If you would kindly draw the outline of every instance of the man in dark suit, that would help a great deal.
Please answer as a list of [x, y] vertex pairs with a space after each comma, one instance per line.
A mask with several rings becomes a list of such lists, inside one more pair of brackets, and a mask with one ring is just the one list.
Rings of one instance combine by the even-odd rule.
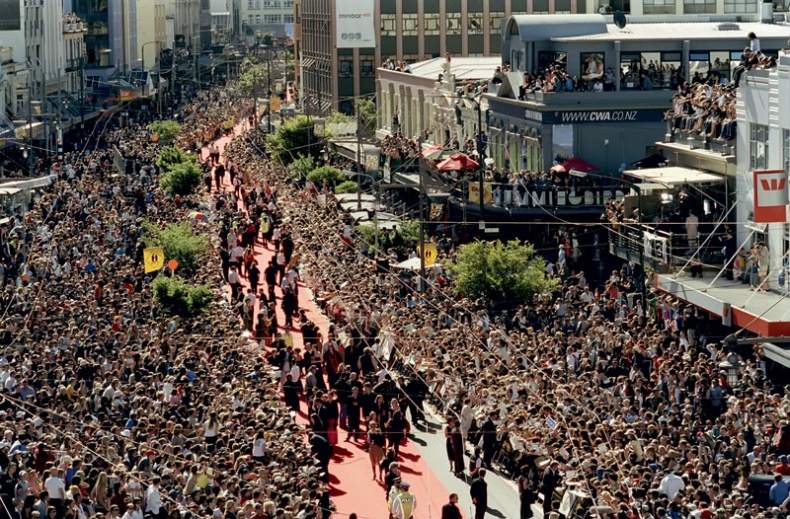
[[458, 494], [452, 493], [449, 497], [449, 502], [442, 507], [441, 519], [462, 519], [462, 515], [460, 510], [457, 505], [458, 501]]
[[562, 478], [559, 472], [559, 463], [553, 460], [544, 472], [541, 488], [544, 497], [543, 506], [544, 516], [547, 517], [552, 510], [552, 501], [555, 488], [559, 485]]
[[485, 481], [486, 469], [482, 468], [478, 470], [478, 476], [472, 480], [470, 488], [470, 495], [475, 506], [475, 519], [484, 519], [485, 514], [487, 507], [487, 482]]
[[484, 463], [485, 467], [491, 467], [491, 462], [496, 452], [497, 438], [496, 424], [494, 422], [494, 418], [498, 416], [498, 411], [491, 411], [488, 416], [481, 426], [479, 433], [482, 437], [482, 442]]

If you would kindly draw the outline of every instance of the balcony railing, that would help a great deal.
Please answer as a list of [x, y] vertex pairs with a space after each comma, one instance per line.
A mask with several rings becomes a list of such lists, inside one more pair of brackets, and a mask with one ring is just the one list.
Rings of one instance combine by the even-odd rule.
[[63, 33], [69, 33], [82, 32], [88, 29], [85, 26], [82, 21], [78, 22], [64, 22], [63, 27]]

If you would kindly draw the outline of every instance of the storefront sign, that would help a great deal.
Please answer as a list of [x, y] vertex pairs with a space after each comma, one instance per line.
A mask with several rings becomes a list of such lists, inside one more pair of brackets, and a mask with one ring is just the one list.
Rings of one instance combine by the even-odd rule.
[[[480, 194], [479, 183], [474, 181], [469, 182], [468, 198], [470, 203], [476, 204], [480, 204]], [[491, 205], [493, 201], [493, 184], [485, 182], [484, 185], [484, 194], [483, 201], [484, 205]]]
[[374, 0], [356, 0], [352, 1], [337, 2], [336, 7], [336, 44], [337, 48], [353, 48], [376, 47], [376, 42], [374, 20]]
[[543, 123], [549, 122], [559, 124], [611, 123], [646, 122], [655, 122], [662, 121], [664, 116], [664, 110], [658, 109], [647, 109], [643, 110], [601, 110], [557, 111], [550, 113], [544, 113]]
[[764, 170], [762, 171], [754, 171], [754, 216], [753, 221], [759, 223], [766, 223], [787, 222], [788, 190], [787, 180], [788, 174], [782, 170]]

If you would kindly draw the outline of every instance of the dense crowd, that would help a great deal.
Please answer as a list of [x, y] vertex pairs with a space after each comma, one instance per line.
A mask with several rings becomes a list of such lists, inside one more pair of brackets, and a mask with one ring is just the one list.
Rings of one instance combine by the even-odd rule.
[[[209, 205], [199, 197], [169, 198], [158, 187], [157, 151], [160, 147], [142, 126], [119, 128], [107, 120], [91, 138], [91, 152], [67, 154], [60, 178], [40, 196], [25, 214], [12, 214], [10, 223], [2, 227], [3, 280], [0, 375], [3, 391], [0, 407], [0, 500], [3, 516], [17, 519], [158, 518], [220, 517], [224, 519], [289, 517], [310, 518], [329, 515], [329, 496], [317, 463], [287, 407], [279, 405], [276, 381], [254, 345], [247, 342], [236, 313], [223, 296], [219, 252], [213, 249], [192, 274], [191, 281], [210, 284], [217, 297], [209, 312], [193, 319], [164, 315], [152, 301], [149, 276], [143, 270], [142, 220], [147, 219], [156, 225], [186, 221], [185, 212]], [[232, 88], [206, 92], [179, 110], [199, 117], [183, 118], [185, 135], [199, 134], [211, 122], [234, 117], [240, 104]], [[124, 146], [136, 163], [131, 174], [115, 172], [105, 142]], [[196, 224], [196, 233], [213, 234], [210, 224]]]
[[[692, 306], [655, 292], [641, 283], [645, 275], [629, 264], [613, 272], [601, 290], [592, 290], [583, 273], [574, 269], [572, 255], [562, 246], [552, 263], [568, 262], [569, 268], [562, 270], [560, 288], [503, 316], [493, 316], [472, 301], [450, 294], [452, 280], [439, 268], [431, 268], [426, 278], [400, 273], [364, 259], [371, 245], [351, 238], [343, 214], [316, 185], [302, 192], [281, 182], [287, 175], [261, 158], [249, 156], [244, 160], [268, 186], [277, 186], [279, 209], [290, 228], [299, 257], [298, 274], [326, 305], [334, 330], [348, 338], [339, 349], [339, 339], [327, 337], [308, 363], [296, 361], [301, 376], [308, 376], [313, 364], [327, 373], [330, 385], [373, 375], [401, 377], [402, 412], [419, 421], [421, 399], [407, 383], [414, 378], [422, 381], [448, 421], [448, 453], [456, 473], [467, 468], [455, 463], [459, 444], [453, 436], [457, 430], [473, 454], [472, 468], [493, 465], [512, 471], [528, 501], [537, 489], [544, 494], [544, 512], [551, 512], [559, 507], [555, 488], [576, 487], [607, 516], [622, 518], [718, 517], [731, 519], [777, 517], [787, 492], [771, 492], [777, 508], [765, 507], [752, 497], [747, 477], [790, 470], [783, 456], [790, 451], [790, 427], [786, 421], [790, 402], [769, 382], [759, 347], [742, 357], [708, 337], [716, 331], [715, 322]], [[454, 261], [455, 247], [451, 240], [441, 239], [438, 264]], [[741, 362], [737, 377], [731, 378], [719, 364], [725, 360]], [[386, 370], [360, 360], [372, 355]], [[344, 397], [339, 390], [328, 397], [331, 402]], [[282, 347], [285, 359], [297, 353]]]

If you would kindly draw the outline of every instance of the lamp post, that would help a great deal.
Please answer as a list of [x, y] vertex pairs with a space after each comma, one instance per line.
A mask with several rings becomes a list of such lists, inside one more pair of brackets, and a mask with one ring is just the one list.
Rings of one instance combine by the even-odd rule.
[[481, 230], [485, 229], [484, 202], [484, 177], [483, 156], [482, 133], [482, 110], [480, 100], [473, 97], [466, 98], [474, 103], [478, 118], [476, 146], [480, 163], [478, 169], [479, 193], [479, 221], [481, 226]]

